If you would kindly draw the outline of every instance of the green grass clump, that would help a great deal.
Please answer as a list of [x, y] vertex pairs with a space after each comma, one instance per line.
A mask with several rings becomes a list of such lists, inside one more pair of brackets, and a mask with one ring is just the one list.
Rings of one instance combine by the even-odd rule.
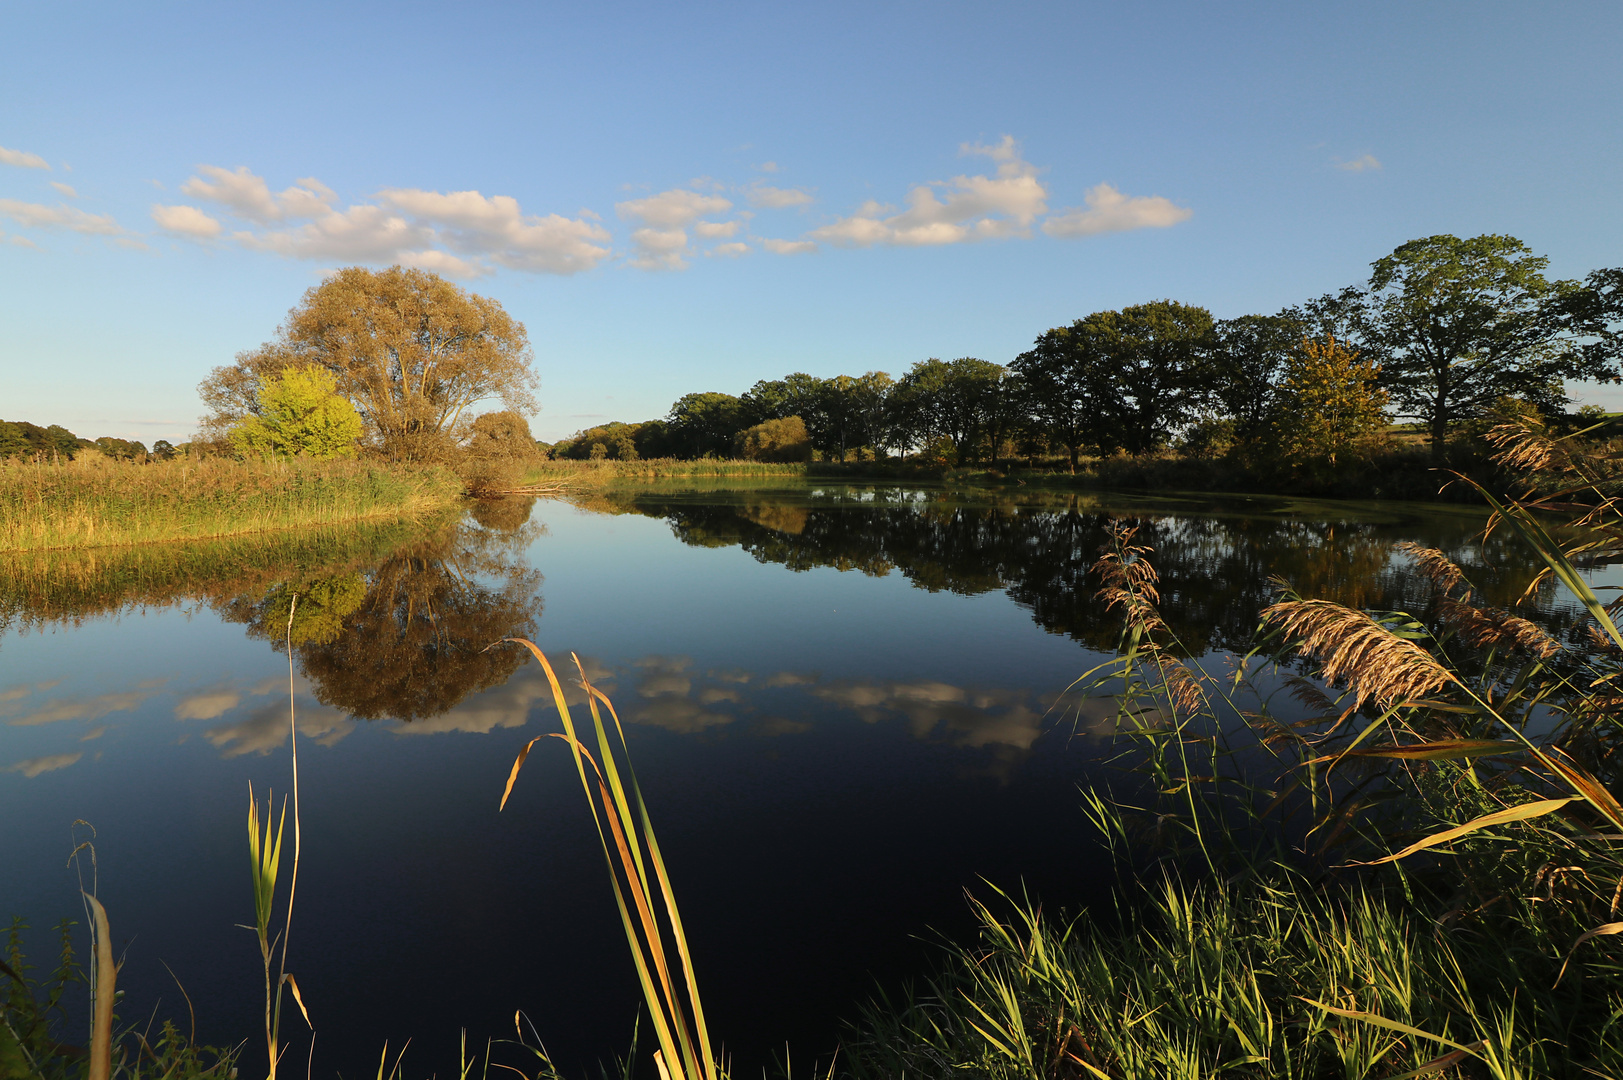
[[103, 994], [105, 1007], [97, 1012], [88, 1045], [68, 1031], [64, 998], [71, 993], [86, 992], [95, 980], [103, 991], [111, 991], [111, 945], [105, 951], [99, 979], [88, 977], [78, 962], [72, 942], [73, 923], [65, 920], [58, 926], [60, 949], [54, 971], [44, 979], [36, 979], [20, 945], [27, 924], [13, 918], [0, 960], [0, 1078], [7, 1080], [228, 1080], [236, 1076], [237, 1050], [197, 1044], [194, 1031], [185, 1034], [171, 1021], [119, 1027], [110, 993]]
[[1438, 1075], [1512, 1077], [1618, 1075], [1623, 1062], [1623, 984], [1568, 976], [1558, 984], [1561, 951], [1535, 900], [1508, 896], [1498, 914], [1428, 912], [1398, 894], [1329, 888], [1275, 863], [1256, 878], [1189, 885], [1168, 878], [1156, 889], [1128, 889], [1112, 918], [1051, 919], [1031, 904], [1000, 898], [995, 908], [979, 904], [980, 940], [948, 947], [943, 965], [903, 1000], [873, 1003], [845, 1048], [852, 1077], [969, 1075], [989, 1078], [1114, 1077], [1205, 1078], [1212, 1076], [1334, 1078], [1410, 1076], [1430, 1066]]
[[416, 520], [453, 505], [463, 491], [462, 483], [445, 470], [353, 461], [236, 461], [215, 458], [143, 464], [97, 460], [47, 464], [0, 464], [0, 553], [91, 548], [239, 536], [247, 534], [385, 520]]

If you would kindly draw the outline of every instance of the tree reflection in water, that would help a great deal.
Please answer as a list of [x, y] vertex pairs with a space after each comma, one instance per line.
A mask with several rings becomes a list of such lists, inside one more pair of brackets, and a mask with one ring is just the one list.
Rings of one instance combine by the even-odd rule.
[[[782, 502], [758, 494], [706, 493], [702, 500], [647, 492], [593, 500], [592, 508], [665, 518], [683, 543], [706, 547], [738, 546], [763, 563], [777, 563], [795, 572], [826, 566], [878, 576], [898, 571], [919, 588], [972, 595], [1002, 588], [1043, 627], [1102, 651], [1115, 650], [1120, 621], [1093, 598], [1097, 585], [1087, 573], [1106, 541], [1109, 521], [1125, 517], [1136, 520], [1162, 581], [1162, 612], [1193, 654], [1250, 649], [1260, 610], [1274, 600], [1280, 580], [1303, 594], [1360, 608], [1423, 610], [1431, 591], [1393, 552], [1393, 543], [1406, 539], [1442, 549], [1467, 568], [1487, 603], [1507, 607], [1517, 600], [1536, 569], [1528, 553], [1502, 532], [1481, 543], [1482, 516], [1425, 507], [1243, 501], [1159, 501], [1112, 496], [1108, 511], [1095, 496], [960, 495], [943, 491], [888, 493], [844, 491], [784, 493]], [[1573, 616], [1548, 589], [1520, 609], [1557, 633], [1569, 630]]]
[[541, 610], [540, 573], [529, 566], [523, 553], [544, 527], [529, 521], [532, 499], [479, 502], [470, 517], [399, 548], [370, 569], [354, 573], [282, 583], [257, 599], [241, 598], [221, 605], [225, 617], [247, 624], [249, 636], [267, 639], [279, 650], [287, 648], [289, 609], [294, 610], [291, 638], [297, 664], [319, 701], [356, 718], [417, 720], [445, 713], [470, 694], [503, 684], [527, 658], [521, 649], [484, 649], [502, 637], [533, 637]]

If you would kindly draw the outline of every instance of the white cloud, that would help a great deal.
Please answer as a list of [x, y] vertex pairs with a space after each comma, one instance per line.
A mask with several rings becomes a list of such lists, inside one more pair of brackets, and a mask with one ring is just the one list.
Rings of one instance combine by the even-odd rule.
[[1382, 163], [1373, 155], [1367, 153], [1351, 161], [1337, 162], [1335, 167], [1344, 171], [1359, 172], [1383, 169]]
[[648, 198], [617, 203], [616, 210], [622, 218], [638, 220], [649, 226], [662, 229], [681, 228], [703, 215], [722, 213], [732, 208], [732, 202], [719, 196], [709, 196], [682, 189], [672, 189]]
[[[644, 225], [631, 233], [634, 250], [630, 265], [645, 270], [680, 270], [688, 266], [685, 256], [689, 254], [686, 227], [702, 216], [723, 213], [733, 208], [731, 201], [716, 195], [705, 195], [685, 189], [672, 189], [649, 197], [617, 203], [616, 210], [621, 218], [639, 221]], [[714, 230], [726, 225], [705, 221], [696, 231], [705, 236], [705, 229]]]
[[61, 194], [71, 198], [78, 198], [78, 193], [71, 185], [58, 181], [51, 181], [50, 186]]
[[[285, 744], [289, 735], [288, 705], [284, 702], [274, 701], [263, 705], [236, 723], [213, 727], [202, 733], [209, 743], [222, 751], [222, 757], [231, 758], [251, 753], [267, 754]], [[356, 728], [357, 723], [331, 707], [304, 700], [299, 702], [295, 715], [299, 735], [325, 746], [332, 746]]]
[[438, 240], [457, 254], [487, 258], [507, 268], [539, 273], [570, 274], [591, 268], [609, 254], [607, 230], [591, 221], [567, 218], [555, 213], [544, 216], [524, 215], [516, 199], [509, 196], [484, 197], [477, 191], [442, 193], [412, 189], [393, 189], [380, 192], [379, 199], [412, 217], [417, 222], [434, 230]]
[[40, 250], [37, 244], [27, 238], [20, 236], [12, 236], [7, 240], [11, 244], [36, 250]]
[[793, 241], [775, 238], [763, 238], [759, 241], [765, 249], [775, 254], [788, 255], [805, 254], [817, 251], [817, 244], [809, 240]]
[[469, 280], [493, 273], [493, 268], [481, 263], [468, 260], [438, 249], [430, 248], [419, 251], [401, 253], [397, 260], [401, 265], [424, 270], [444, 276]]
[[780, 170], [780, 166], [775, 161], [767, 161], [758, 166], [759, 170], [766, 173], [775, 173]]
[[0, 164], [23, 168], [32, 168], [49, 170], [50, 166], [44, 159], [37, 154], [0, 147]]
[[750, 249], [748, 244], [741, 242], [731, 242], [718, 245], [709, 251], [706, 255], [724, 257], [737, 257], [748, 253]]
[[1122, 194], [1109, 184], [1100, 183], [1085, 194], [1086, 207], [1065, 210], [1043, 221], [1042, 230], [1050, 236], [1066, 238], [1153, 227], [1168, 227], [1188, 219], [1194, 213], [1188, 208], [1178, 206], [1162, 196], [1130, 197]]
[[272, 194], [263, 178], [254, 174], [244, 165], [233, 171], [216, 166], [202, 165], [198, 169], [208, 180], [194, 176], [181, 186], [182, 192], [191, 197], [219, 203], [227, 207], [238, 217], [260, 224], [319, 217], [331, 212], [336, 196], [332, 190], [313, 178], [302, 179], [279, 194]]
[[[263, 178], [242, 167], [232, 170], [204, 165], [182, 188], [183, 193], [224, 206], [233, 216], [256, 227], [234, 231], [230, 238], [245, 247], [295, 258], [335, 263], [399, 263], [461, 278], [481, 277], [501, 267], [536, 273], [570, 274], [591, 268], [610, 254], [608, 231], [585, 216], [572, 219], [557, 214], [527, 215], [511, 196], [485, 196], [476, 190], [447, 192], [392, 188], [378, 192], [374, 200], [340, 208], [334, 191], [316, 179], [306, 178], [275, 194]], [[219, 234], [218, 222], [194, 207], [163, 207], [163, 217], [154, 209], [154, 219], [170, 231], [202, 240]]]
[[35, 726], [73, 720], [95, 720], [115, 712], [134, 710], [154, 694], [166, 680], [158, 679], [142, 682], [131, 690], [106, 693], [88, 698], [60, 698], [43, 708], [8, 722], [14, 726]]
[[745, 197], [752, 205], [775, 209], [803, 206], [815, 201], [811, 194], [798, 188], [779, 188], [765, 185], [755, 184], [745, 190]]
[[911, 732], [916, 738], [947, 742], [960, 747], [1002, 746], [1027, 751], [1042, 733], [1042, 716], [1029, 706], [1026, 692], [1006, 689], [974, 690], [936, 681], [922, 681], [913, 683], [848, 681], [818, 687], [808, 692], [819, 698], [854, 711], [864, 722], [875, 723], [894, 713], [906, 717]]
[[433, 230], [407, 222], [405, 218], [376, 205], [356, 204], [341, 212], [335, 212], [300, 227], [256, 233], [241, 231], [232, 236], [245, 247], [272, 252], [293, 258], [391, 262], [402, 252], [430, 246], [433, 240]]
[[61, 203], [54, 207], [11, 199], [0, 199], [0, 217], [6, 217], [25, 227], [60, 229], [86, 234], [120, 237], [125, 235], [125, 231], [110, 215], [95, 215]]
[[1021, 158], [1013, 138], [1007, 135], [997, 146], [962, 145], [961, 153], [987, 156], [997, 163], [996, 176], [966, 175], [914, 187], [906, 194], [907, 210], [893, 214], [893, 208], [869, 200], [853, 215], [811, 232], [809, 238], [847, 247], [864, 247], [880, 244], [912, 246], [945, 244], [1028, 235], [1031, 223], [1047, 210], [1047, 192], [1036, 176], [1037, 170]]
[[236, 707], [242, 701], [242, 694], [239, 690], [226, 686], [203, 691], [188, 696], [177, 702], [174, 712], [177, 720], [206, 720], [216, 718]]
[[687, 233], [681, 228], [670, 229], [642, 228], [631, 233], [636, 253], [630, 264], [640, 269], [655, 270], [667, 269], [674, 270], [684, 269], [689, 265], [684, 258], [687, 248]]
[[730, 239], [736, 234], [742, 223], [737, 220], [723, 222], [698, 221], [694, 226], [694, 232], [700, 239]]
[[151, 216], [154, 222], [165, 231], [196, 239], [210, 239], [219, 235], [223, 229], [222, 223], [190, 205], [177, 205], [169, 206], [154, 204], [151, 210]]

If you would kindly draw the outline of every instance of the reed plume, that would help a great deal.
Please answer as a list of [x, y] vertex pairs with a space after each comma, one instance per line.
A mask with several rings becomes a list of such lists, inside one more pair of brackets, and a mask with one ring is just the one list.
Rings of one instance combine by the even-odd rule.
[[1345, 684], [1354, 692], [1354, 710], [1371, 699], [1384, 708], [1418, 699], [1460, 680], [1422, 648], [1394, 634], [1368, 614], [1324, 600], [1285, 600], [1263, 610], [1264, 622], [1280, 629], [1301, 655], [1317, 658], [1320, 665], [1318, 673], [1328, 684]]

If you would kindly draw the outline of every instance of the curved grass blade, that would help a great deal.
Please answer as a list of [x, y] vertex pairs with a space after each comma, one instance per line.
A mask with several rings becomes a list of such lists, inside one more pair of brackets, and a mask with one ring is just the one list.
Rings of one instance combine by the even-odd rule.
[[1549, 814], [1577, 800], [1576, 796], [1558, 799], [1540, 800], [1511, 807], [1482, 816], [1463, 824], [1434, 834], [1412, 844], [1398, 852], [1376, 860], [1351, 865], [1379, 865], [1400, 860], [1419, 851], [1453, 841], [1478, 830], [1500, 824], [1529, 819]]

